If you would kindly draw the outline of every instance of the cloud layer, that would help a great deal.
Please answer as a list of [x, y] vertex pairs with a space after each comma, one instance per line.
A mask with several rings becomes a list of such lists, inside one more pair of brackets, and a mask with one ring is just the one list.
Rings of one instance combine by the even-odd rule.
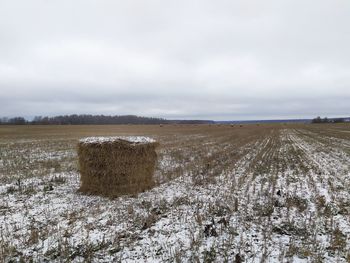
[[133, 114], [171, 118], [240, 119], [273, 118], [300, 118], [320, 115], [335, 116], [350, 115], [350, 15], [350, 2], [346, 0], [297, 1], [293, 0], [281, 1], [225, 1], [152, 1], [132, 0], [128, 1], [96, 0], [49, 0], [2, 0], [0, 4], [0, 115], [5, 116], [24, 115], [28, 116], [79, 113], [104, 114]]

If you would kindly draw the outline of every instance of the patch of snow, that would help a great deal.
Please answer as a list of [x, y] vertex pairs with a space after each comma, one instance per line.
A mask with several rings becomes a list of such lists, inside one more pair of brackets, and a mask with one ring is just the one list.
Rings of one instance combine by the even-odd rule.
[[94, 143], [100, 143], [113, 142], [123, 140], [121, 141], [126, 141], [131, 143], [138, 144], [154, 143], [156, 141], [155, 140], [149, 137], [143, 136], [110, 136], [104, 137], [106, 136], [101, 136], [99, 137], [89, 137], [83, 138], [79, 140], [82, 143], [87, 143], [85, 144]]

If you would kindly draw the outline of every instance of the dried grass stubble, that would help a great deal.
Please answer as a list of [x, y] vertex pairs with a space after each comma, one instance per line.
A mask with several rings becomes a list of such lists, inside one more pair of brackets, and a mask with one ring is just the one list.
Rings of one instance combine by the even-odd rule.
[[81, 175], [81, 186], [79, 190], [84, 193], [95, 194], [112, 197], [117, 197], [121, 195], [128, 194], [132, 195], [146, 190], [152, 188], [154, 184], [153, 176], [157, 160], [157, 155], [155, 150], [159, 143], [135, 144], [126, 141], [118, 140], [118, 141], [102, 143], [78, 143], [79, 168]]

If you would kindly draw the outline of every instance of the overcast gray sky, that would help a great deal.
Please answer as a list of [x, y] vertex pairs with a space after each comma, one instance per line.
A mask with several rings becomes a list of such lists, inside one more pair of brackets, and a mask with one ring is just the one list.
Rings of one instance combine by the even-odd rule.
[[320, 116], [350, 116], [350, 0], [277, 0], [273, 1], [225, 0], [178, 0], [174, 1], [132, 0], [123, 1], [113, 0], [0, 0], [0, 116], [16, 116], [52, 115], [78, 113], [101, 114], [132, 114], [170, 118], [194, 118], [222, 120], [297, 118]]

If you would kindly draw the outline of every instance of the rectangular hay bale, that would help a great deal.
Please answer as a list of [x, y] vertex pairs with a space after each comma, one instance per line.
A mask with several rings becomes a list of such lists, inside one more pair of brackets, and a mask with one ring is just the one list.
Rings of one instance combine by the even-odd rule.
[[155, 150], [158, 145], [154, 140], [147, 137], [139, 137], [91, 137], [80, 140], [78, 146], [79, 167], [81, 176], [81, 184], [79, 191], [90, 194], [95, 194], [112, 197], [128, 194], [135, 194], [144, 191], [153, 187], [154, 185], [153, 175], [155, 170], [157, 159], [157, 155]]

